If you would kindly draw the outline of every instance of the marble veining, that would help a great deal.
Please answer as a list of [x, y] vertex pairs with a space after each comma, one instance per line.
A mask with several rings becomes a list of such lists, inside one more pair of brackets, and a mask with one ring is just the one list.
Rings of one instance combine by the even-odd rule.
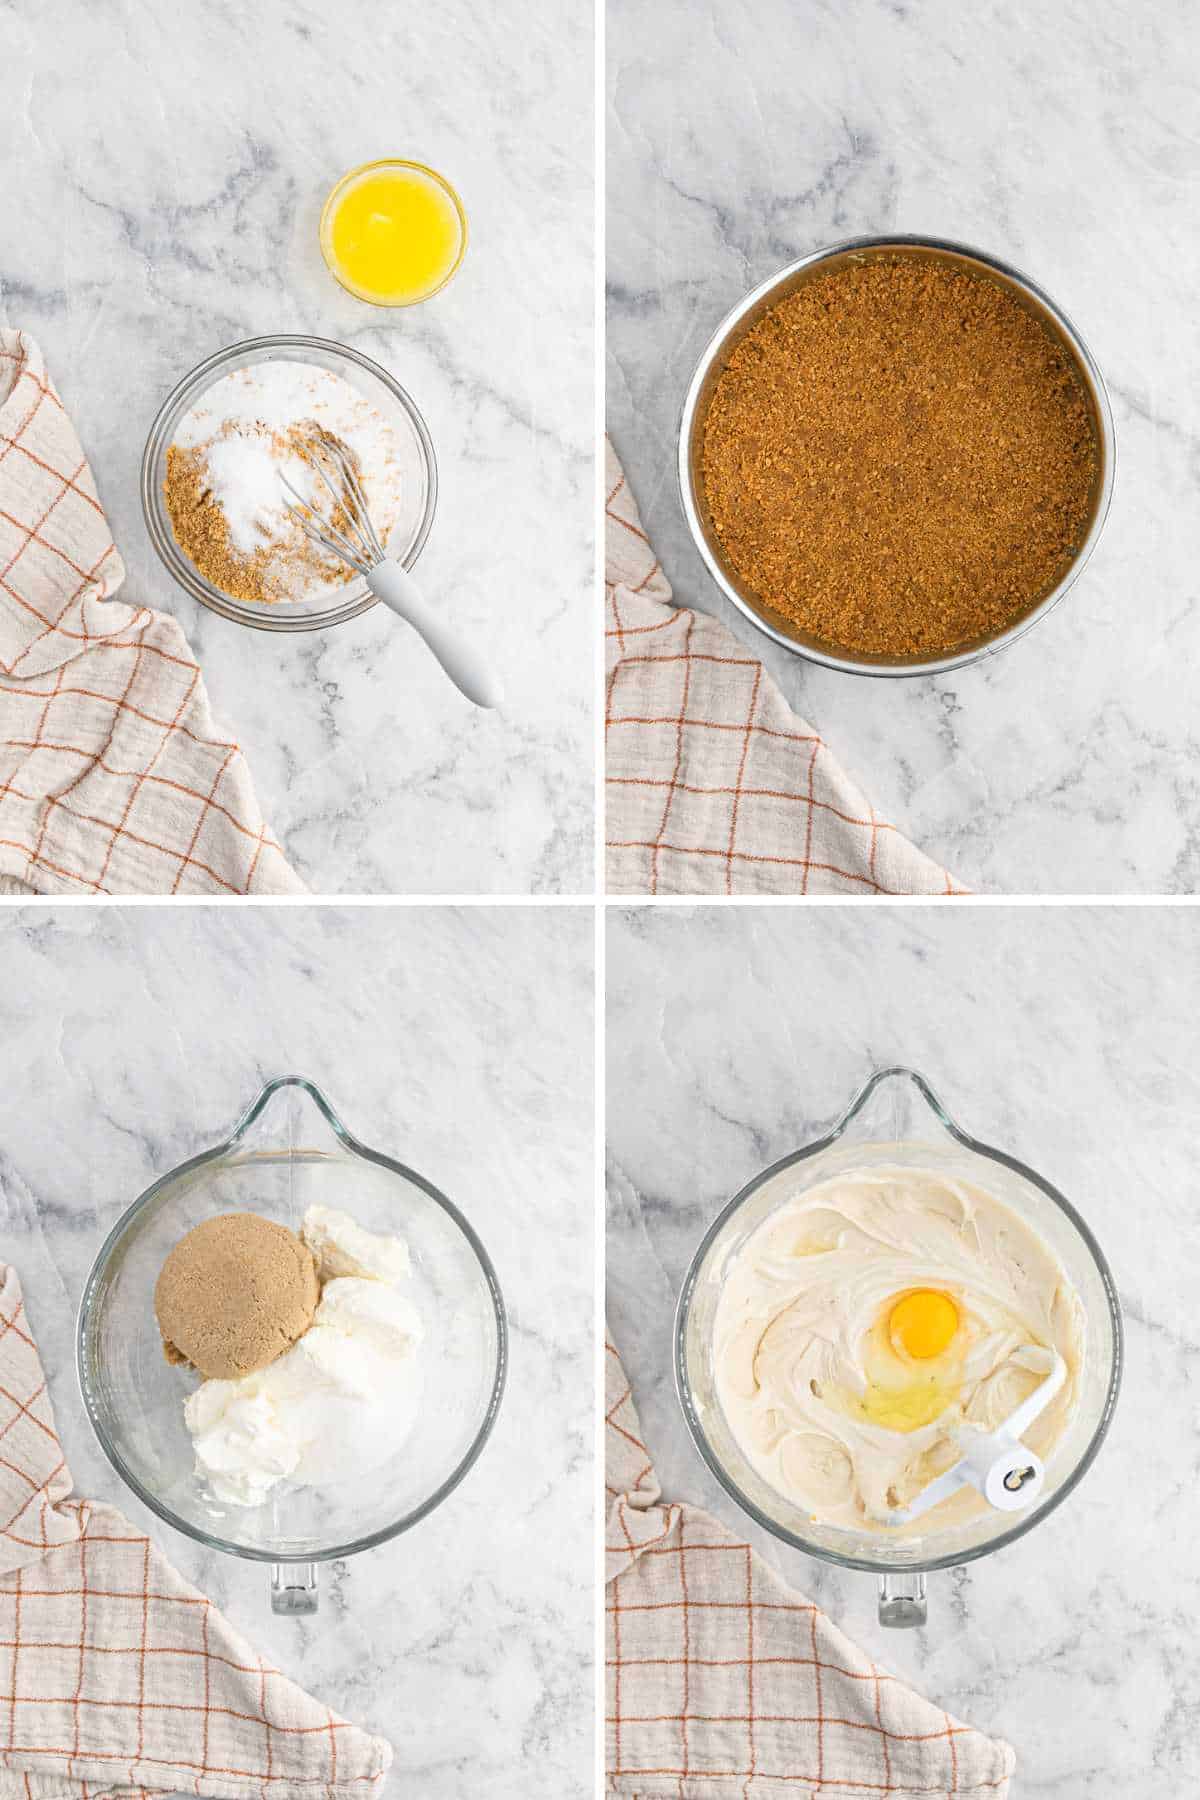
[[[591, 1792], [593, 1742], [593, 1385], [592, 918], [585, 908], [53, 908], [5, 908], [0, 925], [7, 979], [0, 1000], [0, 1034], [11, 1052], [0, 1108], [0, 1256], [20, 1270], [76, 1492], [119, 1504], [268, 1657], [330, 1705], [388, 1737], [397, 1753], [386, 1793], [456, 1800], [471, 1792], [503, 1800], [551, 1800]], [[270, 1075], [303, 1072], [321, 1085], [354, 1134], [430, 1176], [471, 1218], [495, 1263], [512, 1328], [509, 1382], [494, 1433], [462, 1485], [419, 1526], [380, 1548], [323, 1568], [320, 1613], [305, 1621], [272, 1616], [265, 1569], [205, 1550], [143, 1510], [102, 1456], [82, 1409], [74, 1371], [74, 1315], [92, 1257], [119, 1214], [155, 1177], [222, 1138]]]
[[[1195, 1022], [1200, 1005], [1200, 923], [1189, 910], [1154, 908], [739, 908], [610, 909], [607, 958], [608, 1308], [667, 1497], [703, 1503], [744, 1536], [871, 1655], [971, 1724], [1009, 1739], [1019, 1756], [1013, 1800], [1168, 1800], [1200, 1780], [1194, 1697], [1199, 1670], [1194, 1623], [1200, 1599], [1194, 1518], [1200, 1459], [1193, 1394], [1200, 1372], [1196, 1154], [1200, 1085], [1195, 1066]], [[767, 1164], [821, 1135], [874, 1068], [897, 1061], [920, 1069], [967, 1132], [1016, 1155], [1060, 1187], [1091, 1225], [1113, 1270], [1125, 1312], [1127, 1363], [1115, 1420], [1093, 1468], [1058, 1510], [1013, 1546], [929, 1581], [930, 1625], [922, 1633], [879, 1630], [872, 1577], [807, 1559], [754, 1528], [709, 1474], [690, 1441], [672, 1388], [670, 1346], [675, 1295], [702, 1232], [728, 1198]]]
[[[124, 598], [176, 611], [203, 666], [217, 720], [244, 743], [267, 818], [316, 893], [576, 893], [592, 891], [593, 471], [592, 25], [589, 6], [530, 0], [517, 33], [503, 14], [454, 0], [432, 9], [267, 0], [249, 9], [214, 0], [161, 10], [141, 0], [49, 1], [36, 7], [0, 4], [0, 161], [10, 176], [0, 196], [0, 323], [32, 331], [74, 418], [128, 570]], [[255, 633], [205, 612], [166, 577], [146, 537], [137, 490], [142, 449], [158, 407], [176, 382], [209, 353], [252, 336], [282, 330], [349, 343], [392, 371], [426, 415], [440, 466], [439, 514], [417, 570], [424, 588], [487, 646], [503, 674], [508, 699], [502, 715], [479, 713], [454, 691], [417, 637], [381, 606], [330, 632]], [[470, 248], [457, 278], [428, 304], [392, 312], [369, 308], [336, 286], [319, 256], [316, 225], [326, 192], [348, 167], [389, 153], [429, 161], [456, 182], [470, 217]]]
[[[1200, 264], [1192, 220], [1200, 187], [1200, 32], [1188, 0], [1138, 10], [1111, 0], [1058, 0], [1042, 8], [932, 0], [764, 0], [757, 5], [610, 0], [608, 13], [607, 304], [609, 426], [678, 600], [718, 615], [765, 661], [793, 705], [818, 728], [879, 809], [974, 889], [993, 892], [1193, 892], [1200, 884], [1200, 800], [1196, 732], [1183, 671], [1197, 656], [1196, 568], [1200, 559], [1200, 353], [1192, 297]], [[1028, 272], [1074, 320], [1107, 378], [1118, 436], [1116, 491], [1107, 527], [1083, 576], [1055, 612], [1004, 654], [942, 678], [876, 682], [809, 666], [755, 631], [717, 590], [690, 541], [676, 495], [675, 450], [679, 408], [695, 361], [724, 314], [753, 285], [804, 253], [849, 237], [898, 230], [972, 243]]]

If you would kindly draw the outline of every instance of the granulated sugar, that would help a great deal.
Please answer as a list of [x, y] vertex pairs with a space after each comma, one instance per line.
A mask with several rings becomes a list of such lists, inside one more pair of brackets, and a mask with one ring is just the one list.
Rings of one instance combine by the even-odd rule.
[[282, 475], [328, 516], [334, 505], [308, 458], [313, 444], [332, 436], [352, 453], [370, 513], [385, 544], [400, 515], [400, 455], [391, 424], [373, 404], [339, 375], [316, 365], [281, 359], [248, 365], [219, 379], [181, 421], [168, 453], [165, 498], [177, 541], [207, 580], [237, 599], [274, 602], [311, 598], [314, 590], [341, 585], [354, 578], [354, 570], [328, 556], [309, 540], [287, 510]]

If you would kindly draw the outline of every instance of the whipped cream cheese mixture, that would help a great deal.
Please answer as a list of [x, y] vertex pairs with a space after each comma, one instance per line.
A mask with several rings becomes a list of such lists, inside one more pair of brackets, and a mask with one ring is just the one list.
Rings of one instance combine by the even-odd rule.
[[410, 1258], [403, 1240], [371, 1234], [344, 1212], [313, 1206], [305, 1215], [300, 1235], [316, 1260], [321, 1289], [312, 1324], [289, 1350], [256, 1372], [233, 1380], [208, 1379], [186, 1400], [185, 1421], [192, 1438], [197, 1472], [214, 1498], [231, 1505], [257, 1506], [282, 1479], [310, 1486], [360, 1479], [388, 1461], [413, 1429], [420, 1399], [418, 1350], [425, 1333], [418, 1309], [396, 1286], [410, 1273]]
[[[1041, 1376], [1022, 1366], [1020, 1351], [1030, 1344], [1057, 1349], [1068, 1366], [1064, 1387], [1025, 1439], [1045, 1460], [1075, 1413], [1086, 1326], [1081, 1304], [1051, 1248], [1013, 1211], [979, 1187], [931, 1170], [881, 1166], [834, 1176], [781, 1207], [753, 1233], [733, 1259], [717, 1304], [714, 1350], [717, 1393], [728, 1424], [743, 1453], [768, 1483], [824, 1525], [885, 1531], [887, 1514], [904, 1507], [960, 1457], [956, 1436], [963, 1426], [996, 1429], [1037, 1386]], [[934, 1507], [919, 1524], [924, 1531], [962, 1522], [987, 1505], [971, 1488]]]
[[234, 369], [209, 388], [179, 423], [168, 456], [166, 500], [178, 544], [212, 583], [239, 598], [269, 602], [295, 601], [355, 579], [355, 571], [314, 544], [288, 512], [281, 474], [326, 517], [335, 515], [332, 497], [313, 471], [313, 444], [330, 437], [352, 453], [368, 509], [385, 546], [401, 515], [401, 452], [389, 420], [347, 380], [323, 367], [281, 358]]

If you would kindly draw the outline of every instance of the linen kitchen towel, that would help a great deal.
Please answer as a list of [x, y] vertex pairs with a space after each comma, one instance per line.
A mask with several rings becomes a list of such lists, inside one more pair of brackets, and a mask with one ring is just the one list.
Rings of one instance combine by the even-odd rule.
[[286, 894], [306, 891], [265, 826], [241, 750], [216, 731], [202, 678], [180, 626], [172, 617], [114, 599], [124, 576], [88, 463], [35, 343], [21, 331], [1, 330], [0, 335], [0, 884], [5, 892], [112, 894]]
[[967, 891], [877, 814], [813, 729], [793, 713], [762, 665], [717, 620], [671, 603], [671, 589], [649, 543], [611, 443], [607, 445], [606, 492], [607, 685], [606, 696], [607, 888], [612, 894], [959, 894]]
[[289, 1796], [345, 1800], [377, 1794], [391, 1760], [391, 1749], [305, 1694], [251, 1649], [207, 1598], [185, 1582], [145, 1536], [111, 1506], [71, 1499], [71, 1478], [58, 1440], [44, 1376], [14, 1268], [0, 1266], [0, 1800], [93, 1800], [174, 1792], [252, 1800], [281, 1800]]
[[756, 1553], [700, 1508], [664, 1503], [620, 1359], [610, 1340], [606, 1360], [607, 1787], [610, 1794], [637, 1800], [953, 1800], [1006, 1800], [1015, 1760], [1012, 1748], [961, 1723], [867, 1659], [818, 1608], [788, 1587]]

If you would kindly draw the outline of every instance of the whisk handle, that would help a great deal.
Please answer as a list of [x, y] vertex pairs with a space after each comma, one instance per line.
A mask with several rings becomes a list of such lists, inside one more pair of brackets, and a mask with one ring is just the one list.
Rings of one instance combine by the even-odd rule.
[[430, 607], [409, 574], [395, 560], [387, 560], [373, 568], [365, 578], [373, 593], [416, 630], [426, 643], [450, 679], [468, 700], [483, 708], [493, 708], [501, 704], [502, 694], [498, 680], [474, 646]]

